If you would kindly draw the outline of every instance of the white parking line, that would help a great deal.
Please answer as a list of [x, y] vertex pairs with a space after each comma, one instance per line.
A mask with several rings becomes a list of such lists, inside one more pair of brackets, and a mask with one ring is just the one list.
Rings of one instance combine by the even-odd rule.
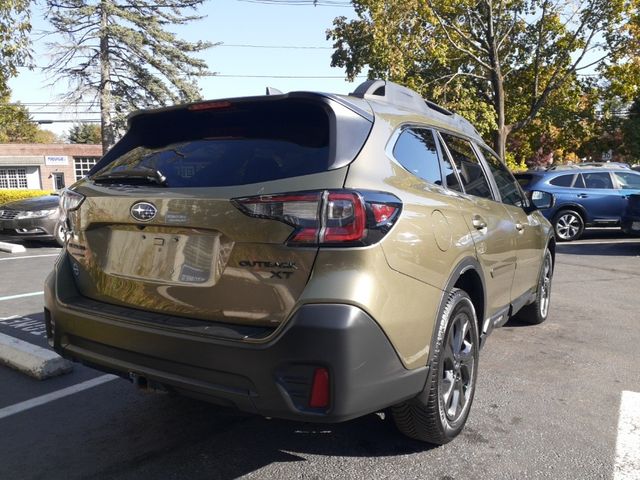
[[44, 291], [37, 291], [39, 292], [34, 292], [21, 294], [2, 297], [0, 297], [0, 301], [11, 300], [19, 298], [34, 296], [40, 295], [44, 294]]
[[614, 480], [640, 480], [640, 393], [628, 391], [622, 391], [618, 423], [618, 433], [616, 445], [616, 458], [614, 468]]
[[53, 254], [34, 255], [26, 256], [20, 256], [14, 257], [0, 258], [0, 261], [5, 261], [23, 259], [37, 258], [46, 257], [58, 256], [59, 254], [60, 253], [57, 253]]
[[37, 397], [0, 409], [0, 420], [7, 417], [56, 400], [103, 384], [120, 377], [113, 375], [105, 375], [47, 394]]

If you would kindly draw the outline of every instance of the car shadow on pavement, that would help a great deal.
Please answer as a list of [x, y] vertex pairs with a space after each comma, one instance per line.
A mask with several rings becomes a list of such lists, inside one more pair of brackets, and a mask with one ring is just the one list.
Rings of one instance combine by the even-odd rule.
[[[340, 424], [316, 424], [263, 418], [222, 409], [212, 404], [176, 395], [160, 395], [141, 392], [124, 380], [116, 379], [100, 386], [0, 420], [0, 478], [9, 478], [17, 472], [24, 472], [24, 478], [43, 478], [54, 464], [56, 468], [55, 478], [73, 479], [78, 478], [118, 479], [141, 478], [234, 479], [264, 469], [285, 468], [291, 472], [310, 471], [310, 478], [321, 478], [323, 466], [329, 457], [357, 458], [361, 460], [347, 462], [352, 468], [372, 457], [399, 457], [428, 451], [436, 447], [401, 436], [385, 414], [372, 414]], [[473, 431], [468, 429], [461, 434], [473, 442]], [[278, 463], [288, 463], [288, 467], [278, 467]]]
[[[298, 468], [316, 470], [324, 462], [323, 457], [357, 457], [364, 458], [401, 456], [423, 452], [436, 447], [405, 438], [392, 427], [389, 422], [375, 413], [346, 423], [327, 425], [294, 422], [223, 412], [208, 404], [178, 397], [166, 401], [174, 403], [177, 412], [191, 410], [191, 414], [179, 414], [178, 419], [165, 417], [156, 419], [169, 432], [176, 427], [174, 422], [179, 419], [181, 426], [171, 445], [161, 449], [141, 452], [131, 458], [93, 474], [93, 478], [161, 478], [179, 466], [179, 478], [235, 479], [278, 463], [305, 462]], [[188, 434], [181, 439], [179, 433], [189, 430]], [[140, 431], [144, 432], [145, 425], [140, 425]], [[146, 441], [154, 442], [158, 439], [150, 438]], [[309, 478], [317, 478], [312, 473]]]

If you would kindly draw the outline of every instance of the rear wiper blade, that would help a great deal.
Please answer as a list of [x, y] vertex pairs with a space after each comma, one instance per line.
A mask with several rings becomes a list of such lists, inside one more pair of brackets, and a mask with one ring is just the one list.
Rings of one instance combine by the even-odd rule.
[[150, 183], [162, 186], [168, 186], [167, 179], [160, 170], [149, 168], [138, 168], [134, 169], [126, 169], [109, 172], [92, 177], [92, 180], [97, 183], [120, 183], [133, 184]]

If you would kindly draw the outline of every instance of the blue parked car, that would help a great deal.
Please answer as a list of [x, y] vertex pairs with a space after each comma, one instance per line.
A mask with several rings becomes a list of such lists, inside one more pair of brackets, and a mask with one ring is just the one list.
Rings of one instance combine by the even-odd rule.
[[585, 227], [596, 226], [620, 226], [622, 216], [627, 206], [629, 194], [640, 194], [640, 172], [624, 169], [584, 168], [577, 168], [527, 172], [514, 175], [525, 190], [538, 190], [551, 193], [555, 196], [555, 203], [551, 208], [540, 211], [552, 222], [558, 241], [569, 241], [578, 239], [582, 234]]

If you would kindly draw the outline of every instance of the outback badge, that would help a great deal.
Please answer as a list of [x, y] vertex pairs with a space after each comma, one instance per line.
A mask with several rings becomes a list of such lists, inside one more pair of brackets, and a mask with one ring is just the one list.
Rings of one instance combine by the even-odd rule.
[[157, 212], [156, 207], [152, 204], [148, 202], [138, 202], [133, 204], [130, 210], [131, 216], [135, 219], [142, 222], [146, 222], [152, 220], [156, 216]]

